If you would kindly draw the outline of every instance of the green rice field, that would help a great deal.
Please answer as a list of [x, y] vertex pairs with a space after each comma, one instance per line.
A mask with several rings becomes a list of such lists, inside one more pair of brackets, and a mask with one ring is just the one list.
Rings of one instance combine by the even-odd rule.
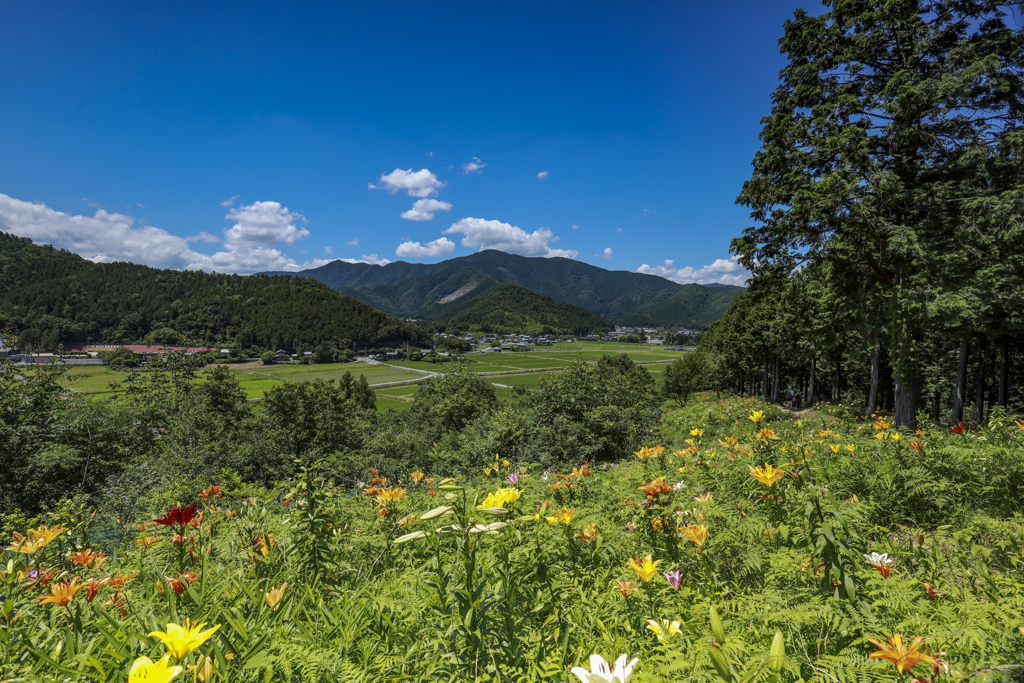
[[[490, 382], [510, 388], [498, 388], [499, 394], [507, 393], [514, 387], [536, 388], [549, 374], [577, 362], [595, 363], [605, 353], [625, 353], [636, 363], [655, 363], [646, 366], [659, 383], [662, 379], [666, 363], [680, 356], [679, 352], [624, 344], [577, 343], [562, 345], [562, 349], [518, 353], [472, 354], [467, 359], [472, 372], [486, 374]], [[447, 366], [422, 362], [399, 361], [389, 365], [369, 365], [362, 363], [307, 365], [270, 365], [250, 364], [233, 366], [232, 371], [236, 374], [247, 397], [251, 399], [260, 399], [272, 388], [284, 382], [320, 379], [339, 380], [346, 372], [364, 376], [378, 395], [377, 406], [379, 410], [390, 408], [402, 411], [412, 405], [407, 401], [388, 399], [381, 396], [412, 397], [418, 388], [415, 384], [388, 387], [393, 383], [415, 383], [428, 376], [415, 371], [444, 372]], [[110, 384], [125, 380], [125, 373], [113, 371], [108, 366], [76, 366], [69, 370], [68, 376], [72, 390], [100, 398], [114, 396]], [[200, 372], [200, 382], [206, 373]]]
[[[242, 389], [250, 399], [263, 397], [271, 388], [284, 382], [319, 379], [338, 380], [348, 371], [355, 376], [364, 375], [371, 386], [420, 379], [424, 376], [420, 373], [384, 366], [373, 366], [360, 363], [344, 364], [263, 366], [263, 365], [240, 366], [233, 369], [241, 384]], [[125, 380], [126, 373], [113, 371], [108, 366], [78, 366], [69, 371], [68, 376], [72, 390], [101, 398], [115, 395], [110, 388], [111, 384]], [[199, 376], [201, 382], [205, 374], [201, 372]]]

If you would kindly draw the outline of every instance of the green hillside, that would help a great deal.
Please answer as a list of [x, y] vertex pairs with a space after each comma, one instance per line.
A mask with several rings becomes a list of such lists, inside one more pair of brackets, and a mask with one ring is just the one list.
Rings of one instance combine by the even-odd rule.
[[139, 342], [151, 332], [168, 328], [198, 344], [238, 342], [244, 347], [289, 348], [347, 341], [370, 344], [397, 339], [423, 340], [427, 335], [421, 328], [373, 309], [312, 279], [256, 277], [188, 271], [161, 270], [129, 263], [94, 264], [70, 252], [35, 245], [29, 240], [0, 232], [0, 326], [19, 334], [24, 341], [52, 346], [62, 341], [103, 342]]
[[616, 322], [674, 327], [705, 328], [720, 317], [739, 288], [680, 285], [660, 277], [627, 271], [610, 271], [574, 260], [562, 258], [529, 258], [494, 250], [488, 250], [434, 264], [412, 264], [400, 262], [377, 266], [336, 261], [316, 269], [301, 271], [298, 275], [315, 278], [353, 297], [391, 314], [405, 317], [434, 318], [442, 312], [440, 301], [457, 293], [466, 301], [488, 295], [501, 283], [515, 284], [568, 304], [579, 306], [594, 314]]
[[621, 323], [626, 325], [639, 326], [670, 327], [678, 325], [678, 321], [688, 321], [685, 327], [705, 329], [725, 315], [736, 296], [746, 290], [741, 287], [720, 285], [711, 287], [697, 284], [681, 285], [669, 300], [654, 306], [647, 306], [624, 318]]
[[485, 296], [479, 297], [438, 314], [428, 327], [438, 331], [478, 331], [501, 334], [521, 333], [532, 334], [585, 334], [606, 332], [614, 327], [611, 322], [593, 314], [581, 307], [559, 302], [517, 285], [505, 285]]

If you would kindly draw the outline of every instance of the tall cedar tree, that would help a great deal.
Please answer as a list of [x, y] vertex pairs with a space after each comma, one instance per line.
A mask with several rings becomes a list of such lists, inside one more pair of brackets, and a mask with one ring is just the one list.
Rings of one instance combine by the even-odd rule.
[[1024, 32], [1002, 10], [1013, 5], [979, 0], [833, 0], [825, 3], [829, 11], [815, 18], [799, 10], [787, 24], [780, 45], [789, 62], [780, 75], [771, 115], [763, 120], [762, 145], [753, 162], [754, 172], [736, 201], [749, 207], [755, 223], [731, 247], [758, 279], [785, 276], [808, 262], [827, 260], [854, 273], [886, 300], [886, 335], [893, 357], [897, 425], [914, 428], [918, 406], [918, 345], [921, 340], [927, 304], [949, 278], [948, 252], [964, 239], [965, 207], [982, 199], [1020, 207], [1010, 196], [1021, 179], [1020, 157]]

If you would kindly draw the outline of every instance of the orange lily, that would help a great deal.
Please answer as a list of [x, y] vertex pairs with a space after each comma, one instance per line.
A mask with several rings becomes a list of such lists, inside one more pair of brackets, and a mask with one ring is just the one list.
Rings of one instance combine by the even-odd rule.
[[56, 584], [53, 588], [51, 594], [42, 595], [33, 599], [40, 604], [50, 603], [61, 606], [69, 604], [77, 592], [86, 587], [86, 584], [79, 584], [77, 578], [69, 582], [61, 582]]
[[107, 583], [107, 579], [90, 578], [85, 584], [86, 590], [86, 601], [91, 602], [98, 593], [101, 587]]
[[909, 672], [913, 667], [920, 663], [936, 663], [935, 658], [928, 654], [918, 651], [926, 639], [922, 637], [915, 637], [908, 644], [904, 640], [902, 634], [897, 633], [887, 639], [887, 643], [884, 644], [876, 640], [868, 638], [867, 641], [879, 649], [868, 656], [872, 658], [884, 659], [895, 665], [899, 673]]

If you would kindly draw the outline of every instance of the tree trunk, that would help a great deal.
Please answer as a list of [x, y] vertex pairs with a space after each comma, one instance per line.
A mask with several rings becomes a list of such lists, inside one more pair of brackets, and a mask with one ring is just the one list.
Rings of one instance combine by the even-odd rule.
[[878, 397], [880, 374], [880, 360], [879, 335], [877, 330], [874, 335], [874, 345], [871, 351], [870, 379], [868, 397], [868, 402], [866, 412], [868, 415], [872, 415], [877, 411], [878, 405]]
[[983, 347], [979, 360], [979, 364], [977, 373], [976, 390], [975, 411], [974, 420], [980, 424], [984, 422], [984, 402], [985, 398], [984, 394], [985, 386], [985, 365], [986, 355]]
[[966, 336], [962, 339], [961, 344], [957, 374], [953, 394], [951, 417], [951, 423], [958, 424], [963, 421], [964, 403], [965, 399], [967, 367], [969, 356], [969, 338]]
[[769, 367], [770, 361], [766, 358], [764, 367], [763, 384], [763, 397], [766, 402], [769, 398]]
[[771, 401], [777, 403], [780, 401], [780, 363], [778, 354], [773, 355], [772, 386]]
[[998, 407], [1007, 408], [1008, 390], [1009, 356], [1009, 339], [1008, 335], [1003, 335], [1001, 339], [1000, 348], [1000, 366], [998, 396]]
[[808, 405], [812, 405], [815, 400], [815, 392], [816, 358], [812, 357], [811, 361], [806, 398]]
[[897, 329], [895, 337], [895, 346], [897, 358], [894, 369], [894, 384], [895, 420], [896, 426], [913, 430], [917, 428], [916, 416], [918, 407], [918, 382], [916, 358], [913, 357], [912, 340], [907, 338], [909, 334], [909, 324]]

